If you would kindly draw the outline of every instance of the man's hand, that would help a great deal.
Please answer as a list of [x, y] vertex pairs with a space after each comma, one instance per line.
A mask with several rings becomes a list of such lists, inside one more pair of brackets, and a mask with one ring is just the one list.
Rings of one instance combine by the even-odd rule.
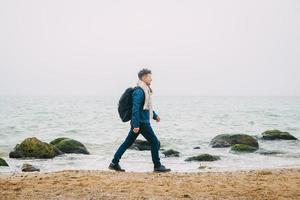
[[160, 117], [158, 115], [156, 121], [159, 122], [160, 122]]
[[139, 131], [139, 127], [135, 128], [133, 128], [133, 132], [137, 134]]

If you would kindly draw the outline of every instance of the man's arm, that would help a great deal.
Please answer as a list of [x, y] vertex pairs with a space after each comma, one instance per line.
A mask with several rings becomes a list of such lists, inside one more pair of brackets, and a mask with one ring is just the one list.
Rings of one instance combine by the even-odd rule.
[[132, 120], [131, 118], [132, 126], [135, 128], [139, 128], [140, 116], [140, 112], [139, 112], [143, 99], [143, 91], [140, 89], [136, 89], [133, 91], [132, 98], [132, 104], [133, 102], [132, 109]]

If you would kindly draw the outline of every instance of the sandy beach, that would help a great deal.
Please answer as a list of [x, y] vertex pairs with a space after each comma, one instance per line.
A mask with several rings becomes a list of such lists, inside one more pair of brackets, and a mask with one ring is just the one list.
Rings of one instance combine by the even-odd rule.
[[11, 174], [13, 173], [0, 174], [0, 199], [73, 199], [173, 199], [300, 199], [300, 168], [292, 169], [255, 170], [249, 171], [226, 172], [172, 173], [162, 174], [158, 173], [116, 172], [89, 170], [85, 171], [81, 170], [70, 170], [50, 173], [42, 172], [21, 173]]

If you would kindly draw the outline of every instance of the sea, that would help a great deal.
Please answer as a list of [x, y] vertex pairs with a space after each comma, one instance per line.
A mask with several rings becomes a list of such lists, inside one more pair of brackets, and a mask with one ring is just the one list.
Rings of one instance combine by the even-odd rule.
[[[300, 166], [300, 140], [279, 140], [269, 141], [258, 139], [260, 149], [253, 153], [234, 153], [228, 148], [211, 148], [209, 144], [212, 138], [220, 134], [247, 134], [260, 138], [262, 131], [273, 129], [277, 129], [288, 132], [300, 139], [300, 97], [259, 97], [189, 96], [158, 96], [153, 99], [154, 109], [161, 119], [159, 123], [152, 120], [151, 125], [161, 143], [161, 149], [173, 149], [180, 152], [180, 157], [165, 157], [160, 150], [159, 156], [162, 164], [170, 168], [174, 172], [195, 172], [226, 171], [280, 168], [292, 168]], [[65, 170], [107, 170], [115, 152], [125, 139], [129, 132], [130, 125], [121, 121], [117, 112], [119, 96], [0, 96], [0, 156], [7, 161], [10, 167], [0, 167], [0, 172], [20, 172], [23, 163], [30, 163], [44, 172], [49, 172]], [[67, 137], [78, 140], [86, 146], [91, 155], [75, 154], [65, 154], [57, 156], [52, 159], [17, 159], [9, 158], [9, 152], [19, 143], [29, 137], [36, 137], [43, 142], [49, 142], [58, 137]], [[152, 172], [153, 168], [150, 151], [140, 151], [128, 149], [121, 158], [120, 164], [126, 171], [135, 172]], [[212, 162], [189, 162], [183, 161], [188, 157], [206, 153], [220, 156], [220, 160]], [[261, 152], [278, 152], [274, 154], [265, 154]], [[145, 139], [140, 134], [137, 139]]]

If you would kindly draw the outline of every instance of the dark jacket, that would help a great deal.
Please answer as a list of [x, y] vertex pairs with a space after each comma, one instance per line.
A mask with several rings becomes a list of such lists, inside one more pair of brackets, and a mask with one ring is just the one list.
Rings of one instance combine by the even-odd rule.
[[[132, 95], [132, 100], [133, 104], [132, 109], [132, 114], [131, 125], [135, 128], [139, 127], [140, 122], [146, 123], [150, 123], [149, 114], [149, 110], [143, 110], [143, 106], [145, 95], [143, 89], [140, 87], [136, 87], [133, 92]], [[153, 112], [153, 119], [156, 120], [158, 116], [155, 112], [154, 110]]]

